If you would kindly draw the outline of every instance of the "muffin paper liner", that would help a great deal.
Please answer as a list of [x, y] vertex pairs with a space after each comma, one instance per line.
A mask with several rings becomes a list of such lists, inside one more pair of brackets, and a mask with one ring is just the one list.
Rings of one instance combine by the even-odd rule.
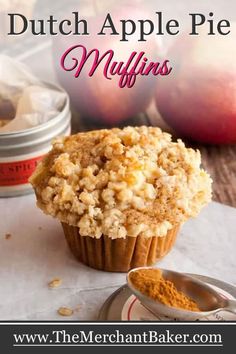
[[68, 244], [72, 252], [77, 259], [83, 263], [93, 268], [106, 271], [117, 272], [126, 272], [133, 268], [152, 265], [165, 256], [171, 249], [175, 241], [180, 226], [177, 226], [168, 231], [167, 235], [163, 237], [146, 237], [142, 236], [134, 237], [128, 237], [120, 239], [113, 239], [103, 235], [98, 239], [87, 236], [81, 236], [79, 233], [79, 228], [63, 223], [62, 224], [65, 236]]

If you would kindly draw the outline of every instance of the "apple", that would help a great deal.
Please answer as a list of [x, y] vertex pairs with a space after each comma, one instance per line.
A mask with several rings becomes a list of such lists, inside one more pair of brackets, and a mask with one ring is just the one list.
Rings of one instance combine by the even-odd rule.
[[232, 25], [231, 30], [231, 34], [227, 36], [208, 36], [204, 33], [201, 33], [197, 36], [182, 35], [169, 49], [167, 56], [172, 65], [173, 69], [171, 74], [158, 82], [156, 93], [156, 104], [159, 111], [166, 123], [176, 131], [179, 135], [199, 142], [217, 144], [236, 143], [236, 54], [235, 37], [236, 25]]
[[[87, 19], [90, 30], [90, 36], [65, 36], [59, 35], [54, 38], [53, 48], [55, 64], [54, 65], [57, 69], [57, 73], [60, 83], [69, 94], [72, 103], [75, 108], [83, 117], [100, 123], [104, 125], [114, 126], [128, 119], [145, 110], [153, 97], [154, 97], [156, 77], [146, 76], [137, 76], [136, 82], [132, 88], [125, 87], [120, 89], [119, 84], [120, 76], [113, 76], [111, 80], [106, 79], [103, 74], [103, 66], [102, 64], [92, 77], [88, 77], [88, 70], [91, 60], [86, 64], [79, 77], [75, 78], [72, 72], [66, 72], [59, 66], [60, 58], [65, 51], [72, 46], [79, 44], [84, 45], [89, 51], [95, 48], [99, 49], [101, 55], [111, 48], [114, 52], [114, 60], [126, 62], [133, 51], [139, 52], [144, 51], [147, 58], [151, 61], [158, 61], [158, 56], [157, 43], [154, 37], [145, 42], [139, 42], [135, 35], [131, 36], [127, 42], [120, 42], [120, 36], [107, 34], [103, 36], [96, 35], [101, 29], [108, 12]], [[119, 28], [119, 23], [120, 19], [143, 19], [148, 18], [149, 14], [142, 8], [133, 8], [129, 5], [121, 7], [119, 6], [111, 11], [112, 18], [116, 28]]]

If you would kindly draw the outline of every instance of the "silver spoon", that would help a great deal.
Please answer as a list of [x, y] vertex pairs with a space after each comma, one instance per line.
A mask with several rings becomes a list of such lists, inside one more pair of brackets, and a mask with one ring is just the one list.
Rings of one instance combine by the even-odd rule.
[[141, 269], [154, 269], [151, 267], [141, 267], [139, 268], [135, 268], [128, 272], [127, 277], [127, 283], [130, 289], [136, 296], [144, 306], [156, 315], [163, 315], [172, 318], [187, 320], [194, 320], [203, 319], [204, 317], [212, 315], [223, 310], [236, 314], [236, 300], [229, 300], [225, 298], [212, 288], [203, 282], [185, 274], [177, 272], [158, 268], [161, 270], [163, 278], [174, 283], [174, 284], [177, 289], [196, 302], [201, 311], [199, 312], [185, 310], [172, 307], [163, 304], [145, 295], [135, 288], [130, 279], [130, 275], [131, 273]]

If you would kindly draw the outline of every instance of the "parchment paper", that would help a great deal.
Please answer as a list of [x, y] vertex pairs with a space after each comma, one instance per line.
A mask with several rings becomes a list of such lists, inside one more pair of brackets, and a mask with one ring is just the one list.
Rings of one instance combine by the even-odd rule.
[[[1, 216], [0, 221], [0, 320], [96, 320], [99, 310], [106, 298], [125, 282], [125, 274], [119, 273], [112, 273], [97, 271], [79, 263], [71, 254], [66, 244], [61, 226], [58, 222], [49, 216], [45, 216], [35, 205], [35, 197], [32, 195], [16, 198], [0, 199]], [[236, 259], [235, 255], [236, 245], [235, 231], [236, 227], [236, 209], [212, 202], [196, 219], [189, 220], [183, 227], [172, 251], [158, 265], [165, 268], [210, 276], [236, 284]], [[72, 317], [62, 317], [57, 314], [57, 308], [65, 306], [76, 310]], [[56, 277], [62, 278], [62, 285], [55, 289], [48, 289], [48, 282]], [[9, 239], [4, 238], [7, 233], [12, 234]]]
[[25, 65], [12, 59], [12, 58], [2, 55], [0, 55], [0, 120], [8, 123], [1, 126], [0, 124], [0, 133], [7, 132], [18, 131], [28, 129], [46, 122], [58, 115], [62, 108], [66, 98], [66, 94], [55, 89], [48, 88], [45, 84], [35, 77]]

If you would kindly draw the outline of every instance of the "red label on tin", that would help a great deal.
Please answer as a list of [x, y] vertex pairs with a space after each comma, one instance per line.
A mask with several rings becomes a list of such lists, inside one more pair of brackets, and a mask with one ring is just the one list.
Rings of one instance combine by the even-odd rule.
[[0, 186], [12, 186], [17, 185], [24, 184], [28, 183], [28, 180], [31, 175], [34, 171], [38, 163], [43, 157], [44, 156], [40, 156], [31, 159], [13, 162], [0, 163]]

